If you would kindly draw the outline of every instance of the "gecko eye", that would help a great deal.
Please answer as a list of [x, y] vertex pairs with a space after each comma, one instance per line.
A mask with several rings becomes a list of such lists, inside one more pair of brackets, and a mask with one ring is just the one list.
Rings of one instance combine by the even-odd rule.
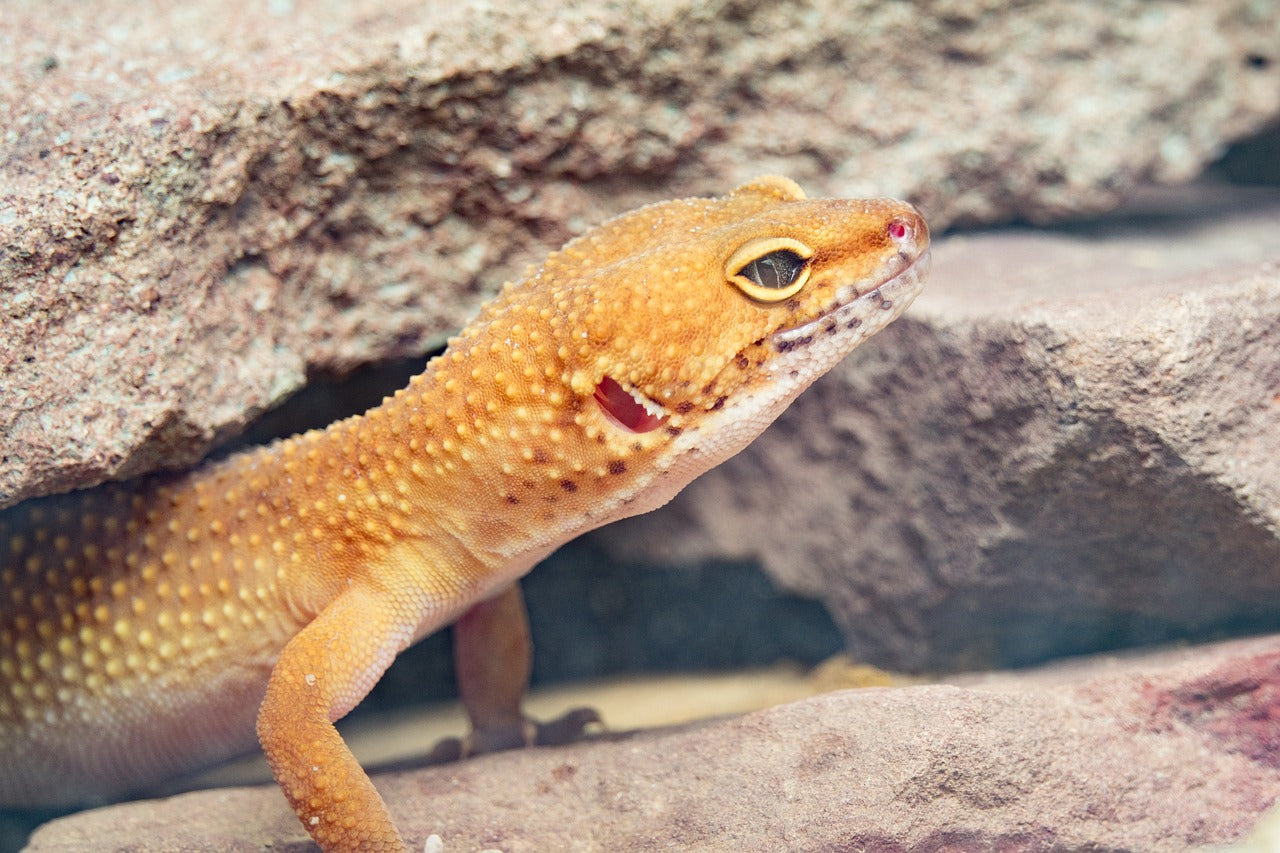
[[799, 241], [788, 238], [767, 238], [750, 242], [735, 251], [727, 263], [725, 272], [727, 279], [752, 299], [761, 302], [780, 302], [797, 293], [808, 280], [810, 272], [808, 261], [814, 252]]

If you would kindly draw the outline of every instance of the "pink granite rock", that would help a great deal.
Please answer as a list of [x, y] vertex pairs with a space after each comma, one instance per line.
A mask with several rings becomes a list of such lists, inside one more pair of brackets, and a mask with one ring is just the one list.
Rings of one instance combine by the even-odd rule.
[[936, 247], [931, 283], [905, 317], [822, 379], [746, 452], [692, 484], [664, 514], [634, 518], [601, 533], [596, 542], [619, 559], [646, 564], [713, 559], [758, 559], [784, 587], [823, 599], [836, 618], [854, 656], [891, 669], [938, 671], [1022, 665], [1066, 654], [1280, 627], [1280, 239], [1280, 194], [1228, 192], [1217, 199], [1205, 188], [1192, 196], [1192, 209], [1165, 197], [1128, 215], [1059, 233], [1013, 230], [945, 239]]
[[[833, 850], [1112, 850], [1181, 851], [1239, 840], [1280, 795], [1280, 637], [1135, 657], [1086, 660], [1051, 669], [965, 679], [957, 684], [838, 692], [728, 720], [614, 737], [570, 746], [508, 753], [377, 778], [399, 825], [414, 845], [438, 833], [446, 851], [643, 850], [680, 848], [716, 851]], [[203, 850], [312, 850], [277, 789], [264, 787], [208, 791], [87, 812], [47, 824], [31, 839], [30, 853], [94, 849]]]
[[818, 193], [906, 196], [922, 204], [938, 228], [954, 221], [1045, 220], [1110, 207], [1143, 180], [1180, 181], [1194, 174], [1227, 144], [1280, 114], [1280, 13], [1251, 2], [993, 5], [954, 3], [936, 8], [877, 3], [569, 2], [419, 4], [396, 0], [160, 3], [8, 3], [0, 23], [6, 66], [0, 87], [0, 503], [192, 461], [313, 374], [422, 350], [469, 315], [484, 292], [590, 222], [635, 203], [683, 193], [720, 191], [764, 171], [786, 171]]

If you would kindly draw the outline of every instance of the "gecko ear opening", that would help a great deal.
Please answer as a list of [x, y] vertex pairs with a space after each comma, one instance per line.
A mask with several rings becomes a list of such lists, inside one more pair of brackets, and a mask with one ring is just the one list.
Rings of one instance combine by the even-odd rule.
[[727, 261], [725, 269], [726, 278], [753, 300], [768, 303], [784, 301], [800, 291], [808, 281], [810, 274], [809, 260], [812, 256], [813, 250], [796, 240], [784, 237], [756, 239], [739, 248]]

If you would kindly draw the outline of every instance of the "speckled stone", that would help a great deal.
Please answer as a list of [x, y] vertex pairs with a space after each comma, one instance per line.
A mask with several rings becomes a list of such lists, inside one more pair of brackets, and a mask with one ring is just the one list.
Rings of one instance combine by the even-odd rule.
[[1143, 180], [1178, 181], [1194, 174], [1228, 143], [1280, 113], [1280, 15], [1270, 3], [1126, 3], [1119, 5], [950, 3], [936, 9], [881, 3], [574, 2], [539, 0], [516, 7], [486, 2], [200, 2], [183, 4], [7, 2], [0, 29], [6, 71], [0, 83], [0, 503], [192, 461], [312, 375], [421, 350], [463, 321], [504, 278], [594, 220], [654, 198], [721, 191], [761, 172], [787, 172], [814, 194], [905, 196], [923, 207], [935, 226], [1025, 218], [1045, 221], [1111, 207]]
[[[550, 748], [496, 754], [464, 762], [375, 777], [400, 828], [418, 850], [429, 835], [438, 833], [446, 851], [645, 850], [678, 848], [717, 851], [946, 849], [965, 853], [994, 850], [1137, 850], [1176, 853], [1242, 839], [1280, 795], [1275, 727], [1280, 687], [1280, 638], [1269, 638], [1136, 657], [1087, 660], [1045, 670], [962, 679], [955, 684], [836, 692], [730, 719]], [[251, 851], [312, 849], [277, 788], [266, 786], [206, 791], [87, 812], [45, 825], [31, 840], [29, 853], [107, 849]]]
[[1280, 630], [1280, 246], [1280, 194], [1271, 188], [1246, 192], [1204, 186], [1148, 199], [1119, 216], [1056, 231], [1010, 230], [945, 238], [935, 246], [931, 282], [904, 318], [833, 370], [741, 455], [696, 481], [660, 516], [638, 517], [601, 533], [596, 542], [619, 560], [648, 563], [757, 559], [784, 587], [825, 601], [854, 656], [886, 668], [919, 672], [1025, 665], [1059, 656], [1151, 643]]

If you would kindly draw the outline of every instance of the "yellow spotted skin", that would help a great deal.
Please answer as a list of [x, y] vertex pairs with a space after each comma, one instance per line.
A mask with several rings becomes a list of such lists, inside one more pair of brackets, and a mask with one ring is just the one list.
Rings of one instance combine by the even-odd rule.
[[[584, 530], [658, 506], [700, 473], [741, 449], [804, 388], [856, 345], [897, 316], [920, 288], [927, 265], [928, 228], [911, 206], [895, 201], [810, 200], [787, 178], [759, 178], [722, 198], [666, 201], [617, 218], [570, 243], [519, 283], [508, 285], [409, 386], [366, 414], [177, 476], [161, 476], [23, 504], [0, 515], [0, 806], [38, 806], [117, 797], [252, 747], [255, 731], [285, 795], [308, 831], [325, 851], [407, 850], [381, 798], [331, 725], [366, 695], [399, 650], [455, 620], [460, 684], [478, 748], [506, 747], [540, 734], [518, 711], [529, 659], [526, 628], [516, 580], [548, 552]], [[754, 246], [787, 251], [744, 269], [726, 268], [757, 259]]]

